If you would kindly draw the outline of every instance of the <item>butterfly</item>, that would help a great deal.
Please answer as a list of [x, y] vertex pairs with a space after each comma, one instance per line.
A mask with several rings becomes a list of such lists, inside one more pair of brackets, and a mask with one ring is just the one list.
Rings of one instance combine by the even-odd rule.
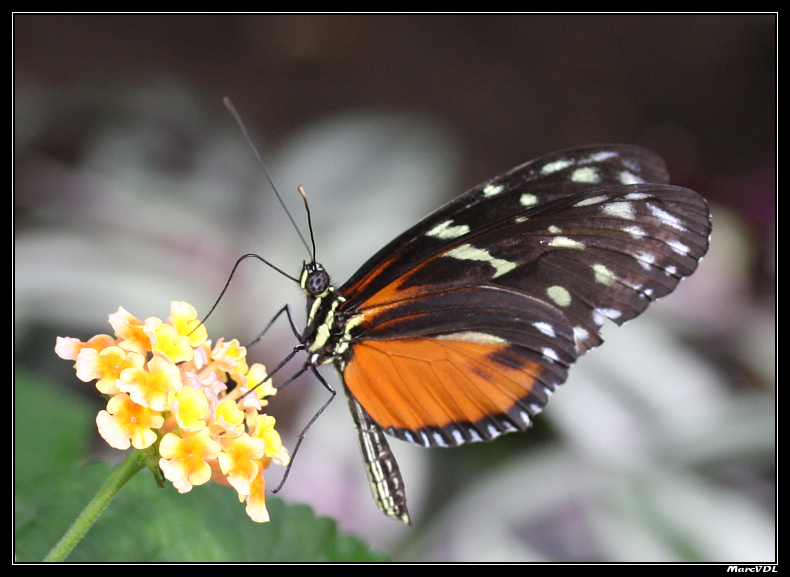
[[708, 248], [712, 221], [706, 201], [694, 191], [670, 185], [665, 165], [657, 155], [638, 146], [597, 145], [552, 153], [522, 165], [470, 189], [423, 219], [376, 253], [344, 284], [335, 288], [326, 270], [313, 259], [304, 265], [298, 280], [307, 297], [307, 322], [301, 335], [290, 321], [308, 357], [300, 374], [309, 369], [334, 393], [315, 367], [332, 363], [341, 374], [374, 497], [380, 509], [390, 517], [410, 523], [403, 480], [385, 434], [425, 447], [451, 447], [528, 429], [555, 389], [566, 380], [570, 366], [585, 352], [603, 343], [599, 332], [606, 318], [620, 325], [645, 311], [651, 302], [672, 292], [680, 280], [694, 272]]

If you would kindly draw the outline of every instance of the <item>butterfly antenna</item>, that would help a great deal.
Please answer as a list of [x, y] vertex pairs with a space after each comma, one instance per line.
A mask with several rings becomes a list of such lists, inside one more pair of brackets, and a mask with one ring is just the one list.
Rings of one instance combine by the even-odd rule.
[[303, 187], [300, 184], [297, 188], [304, 201], [305, 208], [307, 213], [308, 225], [311, 239], [312, 249], [312, 262], [315, 262], [315, 254], [316, 252], [314, 235], [312, 226], [311, 215], [307, 198], [306, 193]]
[[228, 97], [224, 97], [223, 101], [226, 107], [233, 116], [263, 169], [281, 205], [298, 234], [309, 253], [310, 248], [288, 209], [285, 204], [278, 190], [268, 169], [252, 139], [240, 115]]
[[202, 320], [198, 326], [192, 332], [205, 323], [205, 322], [213, 312], [220, 302], [229, 286], [234, 275], [238, 267], [242, 261], [248, 258], [256, 258], [265, 264], [289, 279], [299, 284], [299, 280], [283, 271], [278, 267], [269, 262], [257, 254], [250, 253], [244, 255], [237, 260], [220, 294], [213, 305], [210, 310]]

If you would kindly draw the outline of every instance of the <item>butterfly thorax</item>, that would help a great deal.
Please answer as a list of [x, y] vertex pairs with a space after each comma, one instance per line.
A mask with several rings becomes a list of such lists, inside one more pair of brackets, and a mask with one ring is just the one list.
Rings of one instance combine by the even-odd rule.
[[300, 279], [300, 283], [307, 296], [307, 323], [302, 336], [302, 341], [309, 354], [308, 363], [314, 366], [334, 362], [341, 372], [351, 355], [351, 347], [354, 337], [352, 330], [357, 324], [342, 311], [342, 306], [347, 300], [336, 291], [322, 265], [314, 262], [304, 264]]

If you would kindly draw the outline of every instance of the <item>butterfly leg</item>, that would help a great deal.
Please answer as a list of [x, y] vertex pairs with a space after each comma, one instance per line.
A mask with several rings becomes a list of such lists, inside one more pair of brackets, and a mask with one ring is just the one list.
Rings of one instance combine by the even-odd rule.
[[262, 338], [283, 312], [285, 312], [289, 321], [292, 330], [298, 341], [302, 341], [302, 337], [293, 317], [290, 305], [286, 304], [279, 310], [256, 338], [247, 345], [248, 348], [257, 343]]
[[278, 388], [282, 388], [297, 378], [309, 368], [321, 383], [331, 394], [329, 398], [314, 415], [303, 429], [298, 438], [291, 455], [291, 459], [279, 484], [272, 492], [277, 493], [283, 486], [289, 474], [297, 452], [307, 432], [324, 411], [334, 399], [336, 395], [336, 391], [327, 382], [314, 366], [307, 364]]
[[[276, 373], [296, 355], [299, 351], [304, 350], [304, 345], [297, 345], [275, 368], [275, 369], [268, 373], [265, 378], [260, 381], [256, 386], [246, 392], [237, 399], [237, 403], [243, 399], [264, 383], [271, 379]], [[293, 380], [304, 372], [304, 369], [302, 369], [278, 387], [274, 387], [279, 390], [288, 384]]]

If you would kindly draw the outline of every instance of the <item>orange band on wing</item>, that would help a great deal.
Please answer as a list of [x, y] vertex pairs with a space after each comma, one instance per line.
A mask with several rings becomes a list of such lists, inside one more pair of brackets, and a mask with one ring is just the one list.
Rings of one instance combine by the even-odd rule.
[[488, 416], [506, 413], [520, 400], [528, 397], [543, 369], [539, 364], [508, 352], [508, 343], [486, 342], [484, 334], [478, 343], [465, 337], [455, 341], [449, 336], [440, 338], [411, 338], [361, 342], [354, 346], [354, 353], [343, 373], [345, 383], [354, 396], [381, 427], [416, 431], [424, 427], [440, 427], [462, 422], [475, 423]]

